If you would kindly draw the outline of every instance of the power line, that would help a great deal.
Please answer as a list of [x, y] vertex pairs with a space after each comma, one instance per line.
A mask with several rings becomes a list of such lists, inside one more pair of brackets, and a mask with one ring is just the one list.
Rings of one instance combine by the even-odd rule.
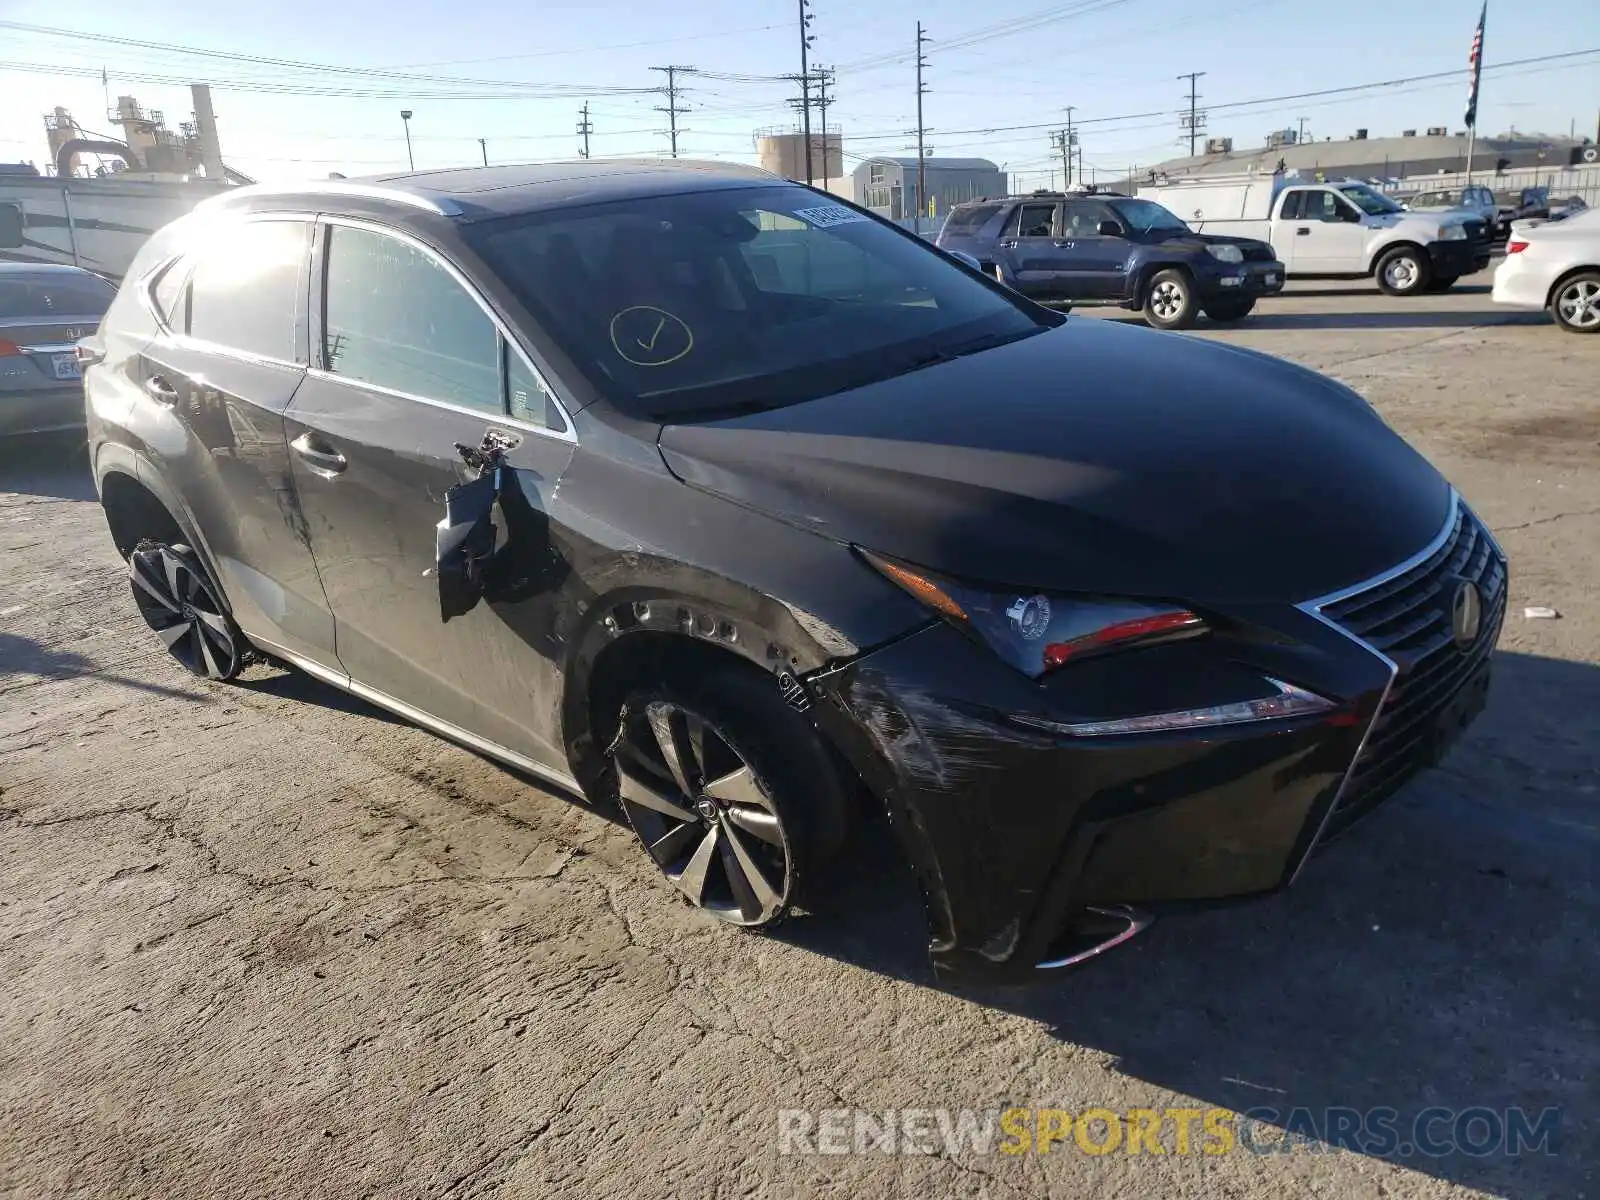
[[404, 70], [440, 66], [474, 65], [551, 57], [568, 57], [579, 54], [596, 53], [614, 50], [704, 41], [769, 31], [781, 28], [777, 23], [762, 26], [718, 31], [718, 32], [562, 49], [483, 57], [397, 64], [385, 69]]
[[[1352, 94], [1444, 80], [1455, 80], [1467, 73], [1465, 69], [1452, 70], [1313, 91], [1227, 102], [1208, 106], [1207, 113]], [[1507, 61], [1483, 68], [1484, 73], [1600, 55], [1600, 47]], [[1035, 132], [1056, 128], [1058, 123], [1050, 122], [979, 127], [943, 131], [946, 136], [971, 135], [987, 135], [1006, 132]], [[1170, 110], [1153, 110], [1142, 112], [1087, 118], [1076, 122], [1077, 126], [1103, 125], [1128, 121], [1158, 119], [1170, 121]], [[903, 130], [880, 130], [854, 134], [856, 140], [893, 138], [905, 134]]]
[[[550, 84], [529, 85], [515, 81], [499, 81], [450, 76], [419, 75], [378, 68], [351, 67], [176, 45], [144, 40], [0, 20], [0, 29], [67, 39], [240, 63], [325, 74], [344, 75], [385, 80], [454, 85], [460, 87], [536, 87], [543, 89], [587, 91], [593, 93], [598, 89], [581, 85]], [[621, 89], [609, 88], [602, 93], [641, 92], [649, 89]]]

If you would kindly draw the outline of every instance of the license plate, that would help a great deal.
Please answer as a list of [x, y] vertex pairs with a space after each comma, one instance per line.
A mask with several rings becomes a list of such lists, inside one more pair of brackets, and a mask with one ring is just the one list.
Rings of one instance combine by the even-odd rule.
[[52, 354], [52, 365], [55, 378], [59, 380], [76, 380], [81, 378], [81, 371], [76, 355], [72, 353]]
[[1488, 662], [1479, 667], [1436, 718], [1430, 737], [1430, 759], [1436, 765], [1446, 756], [1465, 730], [1480, 714], [1486, 705], [1490, 675]]

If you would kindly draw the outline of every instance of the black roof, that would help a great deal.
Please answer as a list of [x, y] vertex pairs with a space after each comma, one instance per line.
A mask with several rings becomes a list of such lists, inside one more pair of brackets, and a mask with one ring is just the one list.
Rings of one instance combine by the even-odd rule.
[[485, 219], [583, 203], [786, 182], [770, 172], [745, 165], [681, 159], [640, 158], [566, 161], [486, 167], [457, 168], [277, 185], [253, 185], [235, 189], [206, 202], [210, 205], [300, 204], [342, 196], [363, 206], [397, 204], [461, 220]]

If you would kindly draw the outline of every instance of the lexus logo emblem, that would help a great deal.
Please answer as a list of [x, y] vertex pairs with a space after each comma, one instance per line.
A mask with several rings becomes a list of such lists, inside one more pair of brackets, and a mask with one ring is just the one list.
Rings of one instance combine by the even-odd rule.
[[1483, 612], [1482, 596], [1477, 586], [1472, 581], [1462, 581], [1456, 591], [1452, 605], [1451, 624], [1453, 637], [1458, 647], [1467, 648], [1476, 642], [1480, 631]]

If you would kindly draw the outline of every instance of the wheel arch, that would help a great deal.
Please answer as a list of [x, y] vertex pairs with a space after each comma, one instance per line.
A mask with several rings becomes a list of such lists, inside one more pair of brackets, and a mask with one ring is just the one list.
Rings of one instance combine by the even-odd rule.
[[[177, 538], [192, 548], [214, 581], [220, 580], [216, 562], [204, 537], [187, 506], [148, 460], [133, 449], [119, 443], [105, 443], [96, 454], [94, 472], [100, 500], [114, 545], [124, 560], [143, 536], [164, 540], [176, 531]], [[225, 605], [229, 602], [219, 583], [218, 590]]]
[[854, 657], [859, 649], [820, 620], [766, 596], [729, 594], [717, 600], [683, 591], [647, 586], [622, 589], [589, 606], [574, 638], [563, 676], [560, 716], [563, 746], [574, 776], [592, 800], [610, 793], [610, 766], [605, 753], [616, 731], [616, 716], [625, 694], [635, 686], [678, 672], [693, 672], [714, 664], [738, 663], [764, 676], [802, 712], [810, 706], [810, 694], [799, 680], [830, 663]]
[[1425, 246], [1408, 238], [1403, 238], [1384, 244], [1374, 251], [1369, 260], [1366, 272], [1368, 276], [1376, 275], [1378, 266], [1382, 259], [1395, 250], [1406, 249], [1415, 251], [1421, 258], [1425, 266], [1431, 265]]
[[1142, 308], [1148, 296], [1149, 287], [1155, 276], [1164, 270], [1172, 269], [1181, 271], [1188, 279], [1192, 287], [1196, 282], [1196, 275], [1192, 266], [1185, 260], [1161, 259], [1145, 262], [1139, 267], [1135, 277], [1135, 286], [1132, 299], [1136, 306]]
[[1547, 292], [1544, 308], [1549, 309], [1554, 303], [1557, 295], [1561, 289], [1577, 277], [1586, 274], [1600, 274], [1600, 263], [1575, 267], [1563, 272], [1552, 284]]

